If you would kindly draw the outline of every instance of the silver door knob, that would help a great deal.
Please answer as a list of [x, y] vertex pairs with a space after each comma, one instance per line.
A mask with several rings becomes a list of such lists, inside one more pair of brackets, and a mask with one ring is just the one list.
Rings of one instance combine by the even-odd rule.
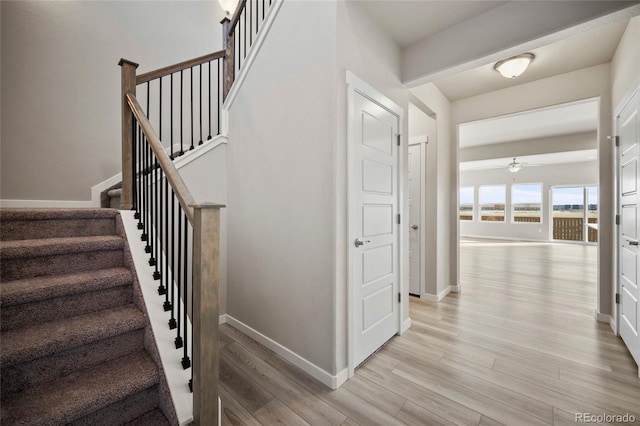
[[356, 248], [370, 242], [372, 241], [368, 240], [363, 241], [362, 239], [358, 238], [357, 237], [354, 243]]
[[414, 224], [415, 225], [410, 225], [410, 227], [412, 230], [416, 230], [420, 227], [418, 225]]

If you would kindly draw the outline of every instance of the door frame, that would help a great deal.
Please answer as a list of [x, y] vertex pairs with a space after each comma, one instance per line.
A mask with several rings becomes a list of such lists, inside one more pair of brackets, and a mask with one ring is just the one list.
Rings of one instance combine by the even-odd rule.
[[[634, 99], [636, 95], [640, 96], [640, 82], [626, 94], [615, 109], [612, 118], [612, 139], [614, 139], [614, 177], [613, 181], [614, 185], [615, 203], [615, 219], [621, 214], [620, 198], [619, 194], [621, 177], [619, 172], [620, 158], [621, 152], [617, 142], [615, 142], [619, 136], [618, 132], [617, 121], [622, 112], [630, 103]], [[621, 226], [615, 225], [614, 240], [614, 260], [613, 265], [615, 280], [613, 299], [613, 310], [611, 318], [611, 325], [616, 336], [620, 336], [620, 311], [619, 306], [615, 301], [615, 296], [620, 293], [621, 289], [620, 274], [620, 255], [619, 246], [621, 238]], [[639, 377], [640, 375], [640, 367], [639, 369]]]
[[[408, 139], [410, 140], [407, 146], [420, 145], [420, 152], [421, 156], [420, 161], [420, 177], [421, 181], [420, 192], [421, 203], [420, 208], [419, 232], [420, 240], [420, 288], [419, 295], [421, 299], [425, 293], [426, 267], [426, 228], [425, 224], [426, 220], [426, 161], [427, 145], [429, 142], [428, 135], [422, 135]], [[407, 288], [407, 298], [409, 295], [409, 288]]]
[[[398, 129], [400, 137], [400, 149], [398, 157], [398, 169], [397, 173], [398, 191], [397, 207], [401, 218], [398, 230], [398, 291], [404, 295], [408, 294], [408, 289], [405, 277], [405, 261], [408, 261], [408, 233], [404, 229], [406, 222], [404, 209], [406, 200], [405, 191], [406, 171], [405, 158], [409, 149], [402, 131], [404, 124], [404, 109], [377, 90], [348, 70], [346, 74], [347, 92], [347, 208], [347, 262], [347, 359], [348, 377], [352, 378], [355, 373], [355, 323], [353, 304], [355, 302], [351, 260], [355, 250], [352, 243], [352, 238], [354, 227], [352, 216], [353, 207], [350, 198], [353, 187], [354, 179], [352, 175], [354, 171], [351, 165], [354, 155], [353, 151], [354, 135], [354, 109], [356, 93], [362, 95], [398, 117]], [[403, 326], [404, 306], [407, 302], [406, 297], [399, 305], [397, 323], [397, 333], [402, 334], [411, 323]]]

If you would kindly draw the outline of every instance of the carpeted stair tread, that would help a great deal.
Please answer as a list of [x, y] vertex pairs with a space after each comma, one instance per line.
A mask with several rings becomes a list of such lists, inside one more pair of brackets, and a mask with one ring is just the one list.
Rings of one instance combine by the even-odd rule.
[[0, 303], [2, 307], [26, 303], [99, 290], [126, 285], [132, 282], [132, 274], [127, 268], [121, 267], [110, 268], [64, 275], [48, 276], [15, 280], [2, 283], [2, 291], [0, 295]]
[[144, 314], [133, 305], [125, 305], [47, 323], [38, 324], [28, 327], [6, 331], [1, 334], [2, 344], [0, 359], [1, 364], [11, 364], [25, 362], [102, 339], [145, 327]]
[[58, 209], [36, 208], [4, 208], [0, 210], [0, 221], [21, 220], [35, 220], [70, 219], [90, 219], [115, 218], [118, 213], [116, 209], [100, 208], [78, 208]]
[[2, 402], [2, 424], [38, 425], [51, 424], [65, 424], [115, 403], [123, 399], [156, 385], [159, 380], [157, 367], [145, 351], [139, 351], [86, 370], [80, 371], [53, 381], [40, 384], [17, 396], [10, 397]]
[[3, 259], [20, 258], [27, 258], [56, 255], [83, 253], [88, 252], [121, 250], [124, 246], [124, 240], [118, 236], [110, 235], [106, 236], [73, 237], [61, 238], [52, 238], [40, 239], [3, 241], [0, 245], [0, 255]]
[[140, 417], [125, 424], [125, 426], [170, 426], [170, 424], [160, 409], [155, 409], [151, 411]]

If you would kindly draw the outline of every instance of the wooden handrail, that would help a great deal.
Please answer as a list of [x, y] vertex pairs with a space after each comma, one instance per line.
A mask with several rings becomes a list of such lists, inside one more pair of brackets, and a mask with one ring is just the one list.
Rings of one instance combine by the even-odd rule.
[[185, 61], [141, 74], [136, 77], [136, 84], [140, 84], [162, 77], [202, 64], [218, 59], [225, 58], [225, 50], [221, 50], [216, 52]]
[[127, 93], [126, 97], [130, 108], [146, 137], [150, 146], [176, 195], [177, 198], [189, 221], [193, 227], [194, 221], [194, 215], [192, 206], [196, 203], [191, 194], [164, 148], [160, 140], [145, 114], [141, 106], [135, 96]]
[[245, 9], [247, 0], [241, 0], [237, 7], [235, 12], [232, 18], [229, 26], [228, 33], [229, 35], [234, 31], [237, 24], [240, 18], [241, 13]]

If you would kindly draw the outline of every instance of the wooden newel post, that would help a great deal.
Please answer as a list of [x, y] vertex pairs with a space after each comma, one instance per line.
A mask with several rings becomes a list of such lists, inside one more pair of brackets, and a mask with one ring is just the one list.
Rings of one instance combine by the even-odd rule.
[[219, 251], [220, 229], [220, 209], [223, 205], [208, 203], [191, 205], [194, 214], [193, 233], [194, 237], [193, 256], [193, 310], [192, 314], [193, 334], [193, 402], [194, 424], [198, 426], [218, 425], [219, 412], [218, 407], [219, 355]]
[[230, 19], [226, 17], [221, 21], [223, 34], [223, 47], [225, 50], [225, 55], [223, 65], [223, 80], [224, 84], [223, 91], [223, 101], [227, 97], [235, 78], [235, 69], [234, 60], [235, 56], [234, 49], [235, 30], [230, 33]]
[[133, 198], [132, 194], [133, 188], [132, 155], [133, 136], [132, 125], [132, 113], [127, 101], [126, 94], [136, 94], [136, 70], [138, 64], [125, 59], [121, 59], [118, 64], [121, 68], [121, 91], [122, 113], [122, 190], [120, 209], [129, 210], [133, 207]]

